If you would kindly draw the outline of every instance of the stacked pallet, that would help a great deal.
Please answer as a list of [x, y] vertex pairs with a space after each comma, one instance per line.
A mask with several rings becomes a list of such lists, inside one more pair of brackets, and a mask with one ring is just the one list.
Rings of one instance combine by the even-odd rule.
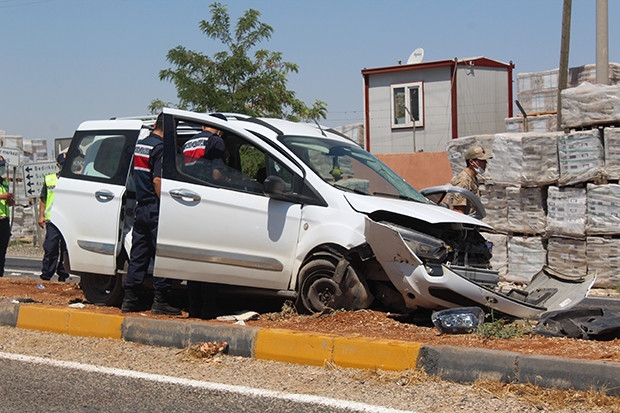
[[[506, 132], [540, 132], [557, 130], [557, 101], [559, 68], [547, 71], [528, 73], [521, 73], [517, 75], [517, 99], [527, 115], [525, 119], [520, 112], [514, 117], [506, 119]], [[574, 90], [584, 84], [590, 84], [583, 88], [589, 90], [576, 92], [588, 96], [584, 103], [590, 106], [588, 113], [595, 117], [602, 112], [595, 106], [598, 105], [604, 109], [604, 97], [600, 96], [601, 91], [591, 87], [596, 81], [596, 65], [590, 64], [569, 69], [567, 90]], [[608, 85], [620, 85], [620, 64], [611, 62], [608, 70], [609, 76]], [[571, 118], [571, 108], [564, 108], [564, 101], [562, 105], [563, 123], [565, 123], [564, 115]], [[577, 127], [584, 124], [584, 119], [576, 119], [569, 127]], [[601, 124], [600, 120], [591, 119], [586, 122], [592, 125]]]
[[494, 244], [492, 265], [499, 270], [503, 281], [527, 283], [546, 263], [569, 276], [585, 275], [592, 272], [597, 274], [596, 286], [616, 286], [620, 281], [620, 242], [620, 158], [616, 144], [620, 137], [620, 128], [607, 127], [580, 131], [535, 133], [499, 133], [489, 139], [489, 135], [460, 138], [450, 143], [447, 148], [449, 159], [458, 159], [472, 144], [485, 144], [493, 157], [488, 163], [486, 174], [480, 176], [482, 202], [488, 212], [484, 221], [493, 226], [497, 233], [484, 235]]

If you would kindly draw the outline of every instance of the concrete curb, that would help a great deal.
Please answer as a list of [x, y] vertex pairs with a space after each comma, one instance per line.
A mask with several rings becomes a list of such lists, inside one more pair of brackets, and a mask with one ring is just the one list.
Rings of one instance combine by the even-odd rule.
[[0, 325], [79, 336], [121, 339], [142, 344], [184, 348], [195, 342], [228, 341], [230, 355], [308, 365], [322, 366], [328, 363], [349, 368], [394, 370], [423, 369], [426, 373], [452, 381], [468, 383], [481, 379], [510, 383], [530, 383], [550, 388], [585, 390], [600, 390], [612, 395], [620, 395], [620, 363], [523, 354], [482, 349], [447, 346], [432, 346], [421, 343], [316, 333], [308, 333], [279, 329], [267, 329], [233, 325], [220, 326], [194, 322], [148, 319], [130, 316], [104, 315], [77, 309], [61, 309], [5, 303], [0, 303]]

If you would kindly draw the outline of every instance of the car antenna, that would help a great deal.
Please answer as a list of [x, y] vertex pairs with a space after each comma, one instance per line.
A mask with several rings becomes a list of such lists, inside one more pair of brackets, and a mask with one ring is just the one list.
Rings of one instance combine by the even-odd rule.
[[321, 132], [324, 137], [328, 137], [327, 136], [323, 129], [318, 122], [316, 118], [314, 119], [313, 119], [315, 123]]

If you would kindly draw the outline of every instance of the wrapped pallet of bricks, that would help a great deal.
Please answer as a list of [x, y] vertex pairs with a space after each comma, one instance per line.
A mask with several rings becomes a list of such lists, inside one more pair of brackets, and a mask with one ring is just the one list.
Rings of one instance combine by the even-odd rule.
[[545, 71], [528, 73], [521, 73], [517, 74], [517, 98], [521, 106], [528, 115], [534, 115], [548, 113], [555, 113], [557, 110], [557, 97], [558, 79], [559, 69], [553, 69]]
[[557, 68], [545, 71], [522, 73], [517, 74], [517, 95], [520, 96], [529, 93], [534, 93], [547, 90], [557, 91], [559, 70]]
[[535, 132], [542, 133], [557, 131], [557, 114], [544, 114], [546, 115], [530, 116], [524, 118], [520, 116], [508, 118], [505, 119], [506, 132], [513, 133]]
[[563, 274], [570, 276], [586, 276], [588, 264], [585, 239], [577, 239], [554, 237], [548, 239], [547, 252], [547, 261], [548, 265]]
[[593, 286], [603, 288], [615, 287], [620, 284], [620, 239], [614, 238], [592, 237], [587, 237], [586, 242], [586, 247], [588, 263], [588, 274], [596, 274], [596, 280]]
[[508, 259], [508, 272], [506, 277], [506, 281], [520, 284], [527, 284], [546, 264], [546, 257], [547, 253], [543, 244], [542, 238], [538, 236], [527, 237], [515, 236], [509, 236], [507, 241]]
[[586, 235], [620, 235], [620, 185], [616, 184], [607, 184], [603, 185], [587, 184], [587, 214]]
[[549, 186], [547, 189], [547, 203], [546, 234], [551, 237], [556, 236], [565, 236], [579, 238], [585, 238], [587, 218], [587, 203], [586, 188], [574, 187], [565, 187]]
[[496, 233], [491, 233], [485, 232], [481, 234], [492, 246], [491, 250], [492, 254], [492, 257], [490, 261], [492, 268], [498, 272], [500, 279], [505, 279], [508, 271], [508, 262], [507, 239], [507, 235]]
[[604, 174], [607, 179], [612, 180], [620, 180], [620, 128], [608, 127], [603, 129], [604, 145]]
[[[587, 82], [592, 84], [596, 83], [596, 64], [588, 64], [586, 65], [569, 68], [568, 79], [568, 83], [569, 87], [574, 87]], [[609, 82], [606, 84], [612, 85], [617, 84], [620, 80], [620, 64], [611, 61], [608, 66], [608, 70]]]
[[558, 138], [564, 134], [560, 132], [543, 133], [529, 132], [523, 135], [521, 140], [522, 154], [521, 178], [520, 182], [521, 186], [527, 186], [540, 187], [548, 185], [556, 184], [559, 178], [558, 151], [557, 146]]
[[561, 135], [558, 139], [558, 154], [560, 174], [558, 181], [558, 186], [567, 186], [587, 182], [598, 182], [603, 178], [604, 168], [604, 156], [603, 143], [598, 129], [593, 130], [579, 131]]
[[484, 147], [486, 153], [491, 153], [492, 149], [494, 135], [476, 135], [474, 136], [461, 137], [459, 138], [450, 140], [447, 145], [446, 150], [449, 162], [454, 176], [458, 175], [466, 166], [465, 155], [466, 151], [471, 147], [476, 145]]
[[557, 113], [557, 89], [551, 90], [544, 90], [529, 92], [518, 93], [518, 100], [522, 107], [529, 116], [554, 113]]
[[537, 234], [544, 234], [546, 226], [546, 217], [543, 205], [543, 188], [530, 187], [529, 188], [510, 186], [506, 188], [506, 192], [508, 219], [508, 232], [534, 235]]
[[516, 134], [503, 133], [494, 135], [492, 151], [493, 158], [488, 161], [486, 172], [484, 175], [484, 182], [492, 184], [497, 184], [514, 185], [520, 182], [522, 171], [521, 167], [523, 155], [522, 146], [522, 134]]
[[605, 85], [599, 84], [583, 83], [576, 87], [562, 90], [562, 128], [581, 128], [596, 125], [616, 123], [620, 122], [620, 85]]
[[491, 226], [496, 230], [504, 233], [508, 231], [508, 217], [507, 210], [506, 185], [499, 185], [481, 184], [480, 187], [481, 202], [485, 209], [486, 215], [483, 221]]

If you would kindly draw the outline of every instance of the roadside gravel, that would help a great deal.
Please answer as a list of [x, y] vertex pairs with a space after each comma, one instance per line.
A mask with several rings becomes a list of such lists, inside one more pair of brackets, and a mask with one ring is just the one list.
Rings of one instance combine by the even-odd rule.
[[526, 412], [616, 412], [620, 407], [617, 399], [599, 398], [595, 395], [582, 392], [557, 392], [526, 386], [479, 383], [468, 385], [450, 383], [429, 377], [420, 372], [409, 371], [401, 372], [371, 371], [337, 368], [332, 366], [314, 367], [220, 355], [210, 359], [188, 358], [187, 352], [179, 349], [147, 346], [118, 340], [77, 337], [12, 328], [2, 326], [0, 330], [0, 351], [36, 356], [197, 380], [261, 388], [289, 393], [309, 394], [338, 399], [343, 399], [408, 411], [447, 413], [456, 411], [466, 413], [485, 411], [499, 411], [507, 413]]

